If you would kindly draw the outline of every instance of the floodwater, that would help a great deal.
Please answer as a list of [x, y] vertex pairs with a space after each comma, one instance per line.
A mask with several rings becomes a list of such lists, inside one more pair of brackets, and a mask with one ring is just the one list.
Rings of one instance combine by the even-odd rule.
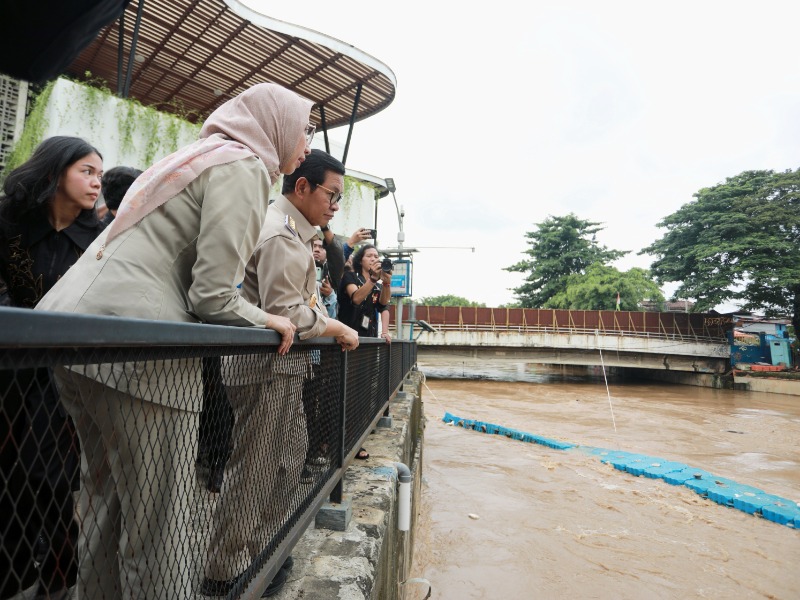
[[[623, 473], [578, 450], [563, 451], [463, 429], [440, 421], [445, 412], [577, 444], [634, 452], [681, 462], [800, 503], [800, 397], [702, 388], [660, 383], [609, 380], [610, 401], [601, 370], [590, 371], [498, 362], [479, 366], [495, 380], [432, 379], [433, 375], [458, 377], [477, 366], [420, 357], [420, 369], [429, 376], [422, 390], [426, 416], [422, 492], [410, 578], [427, 578], [434, 599], [496, 598], [501, 599], [622, 599], [761, 598], [794, 600], [800, 598], [800, 531], [709, 501], [685, 487]], [[406, 599], [423, 598], [428, 586], [413, 582], [406, 585]]]

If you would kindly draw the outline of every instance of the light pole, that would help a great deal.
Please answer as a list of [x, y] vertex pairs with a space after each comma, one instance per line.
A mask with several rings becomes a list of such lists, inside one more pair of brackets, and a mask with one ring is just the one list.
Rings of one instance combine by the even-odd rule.
[[[395, 194], [396, 188], [393, 178], [385, 178], [386, 188], [392, 195], [396, 210], [398, 219], [399, 229], [397, 237], [398, 247], [398, 258], [403, 259], [403, 244], [405, 237], [404, 235], [403, 224], [404, 211], [398, 205]], [[403, 297], [399, 295], [396, 299], [396, 327], [398, 339], [403, 339]]]

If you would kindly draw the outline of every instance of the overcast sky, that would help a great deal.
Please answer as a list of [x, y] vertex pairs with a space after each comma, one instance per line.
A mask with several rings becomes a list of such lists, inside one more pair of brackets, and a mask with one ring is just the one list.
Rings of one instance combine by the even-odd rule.
[[[523, 258], [524, 234], [550, 215], [574, 214], [606, 225], [597, 240], [609, 247], [633, 252], [614, 264], [619, 268], [648, 267], [653, 258], [636, 254], [663, 233], [655, 223], [690, 200], [694, 192], [749, 169], [796, 169], [800, 164], [800, 74], [797, 47], [800, 2], [783, 0], [755, 2], [687, 1], [658, 2], [561, 0], [556, 2], [494, 0], [483, 4], [407, 0], [400, 2], [363, 1], [282, 3], [244, 0], [260, 12], [338, 38], [381, 60], [397, 77], [397, 97], [387, 109], [355, 126], [347, 167], [396, 180], [398, 202], [405, 207], [406, 246], [474, 246], [476, 250], [422, 249], [415, 257], [414, 297], [453, 293], [492, 306], [514, 300], [511, 288], [522, 284], [522, 275], [501, 270]], [[396, 245], [397, 217], [390, 198], [380, 202], [378, 225], [380, 245]], [[346, 127], [330, 132], [344, 141]]]

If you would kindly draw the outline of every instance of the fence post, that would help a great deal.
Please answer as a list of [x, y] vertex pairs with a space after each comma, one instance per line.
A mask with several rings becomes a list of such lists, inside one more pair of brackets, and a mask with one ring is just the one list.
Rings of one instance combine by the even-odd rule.
[[346, 426], [347, 418], [346, 412], [347, 408], [347, 383], [348, 361], [348, 352], [342, 352], [340, 362], [341, 373], [340, 382], [340, 406], [341, 404], [339, 435], [340, 433], [339, 447], [338, 466], [342, 473], [341, 477], [331, 492], [330, 497], [330, 502], [340, 504], [342, 503], [343, 493], [343, 486], [345, 455]]

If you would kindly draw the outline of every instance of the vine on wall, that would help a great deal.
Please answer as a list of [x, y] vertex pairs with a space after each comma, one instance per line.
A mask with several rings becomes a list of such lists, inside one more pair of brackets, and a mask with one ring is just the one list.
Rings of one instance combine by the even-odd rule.
[[[196, 139], [200, 126], [173, 114], [162, 112], [143, 105], [136, 100], [119, 98], [101, 81], [90, 79], [91, 86], [81, 82], [69, 81], [73, 87], [65, 104], [54, 108], [59, 123], [50, 123], [46, 117], [57, 80], [49, 83], [35, 99], [32, 110], [26, 120], [22, 134], [12, 150], [3, 175], [26, 161], [43, 139], [46, 132], [56, 130], [65, 123], [79, 121], [82, 129], [93, 138], [102, 140], [98, 147], [107, 148], [109, 144], [117, 144], [118, 155], [137, 158], [136, 162], [144, 168], [152, 164], [158, 156], [164, 156], [177, 150], [187, 138]], [[117, 131], [110, 131], [104, 124], [112, 107]]]
[[31, 155], [36, 147], [42, 140], [48, 125], [46, 117], [46, 108], [53, 90], [54, 82], [50, 82], [45, 87], [36, 97], [33, 102], [33, 107], [26, 119], [23, 133], [13, 147], [0, 180], [4, 179], [6, 174], [26, 161]]

